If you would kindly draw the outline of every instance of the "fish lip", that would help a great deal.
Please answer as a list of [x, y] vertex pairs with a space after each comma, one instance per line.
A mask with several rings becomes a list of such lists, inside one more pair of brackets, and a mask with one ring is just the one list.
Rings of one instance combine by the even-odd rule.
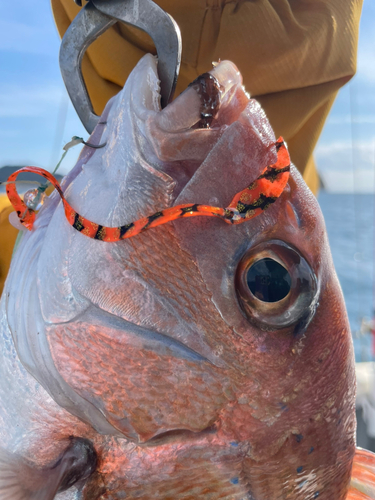
[[[242, 78], [237, 68], [230, 61], [223, 61], [209, 72], [200, 76], [189, 85], [182, 94], [177, 97], [164, 109], [156, 112], [150, 108], [144, 122], [144, 133], [151, 146], [158, 169], [169, 176], [170, 187], [173, 183], [170, 205], [171, 206], [202, 165], [227, 129], [236, 122], [250, 101], [242, 86]], [[149, 84], [148, 91], [153, 87]]]
[[[201, 121], [201, 128], [212, 130], [212, 127], [206, 127], [213, 122], [217, 126], [214, 128], [219, 128], [224, 124], [216, 122], [216, 117], [236, 89], [242, 88], [242, 77], [236, 66], [231, 61], [222, 61], [211, 69], [211, 70], [200, 75], [178, 96], [165, 108], [152, 117], [160, 130], [174, 134], [179, 132], [195, 130]], [[150, 81], [149, 88], [154, 94], [154, 99], [160, 95], [160, 91], [153, 83], [153, 89]], [[157, 69], [153, 68], [153, 76]], [[212, 112], [213, 116], [206, 116]]]

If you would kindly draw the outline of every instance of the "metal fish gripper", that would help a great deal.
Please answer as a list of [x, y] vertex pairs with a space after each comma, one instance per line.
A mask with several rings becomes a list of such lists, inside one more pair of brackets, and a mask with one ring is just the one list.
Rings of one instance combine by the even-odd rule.
[[158, 72], [161, 89], [161, 103], [162, 109], [172, 100], [179, 72], [181, 59], [181, 37], [179, 28], [174, 19], [151, 0], [91, 0], [79, 13], [68, 28], [62, 40], [59, 59], [62, 76], [67, 90], [74, 107], [86, 130], [91, 133], [100, 119], [95, 113], [82, 74], [81, 65], [83, 56], [89, 45], [114, 24], [119, 21], [135, 26], [150, 35], [155, 45], [158, 58]]

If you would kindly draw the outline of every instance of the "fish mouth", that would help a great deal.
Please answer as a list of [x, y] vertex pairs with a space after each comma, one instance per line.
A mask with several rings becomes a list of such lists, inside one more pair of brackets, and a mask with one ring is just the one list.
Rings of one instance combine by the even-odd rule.
[[245, 90], [242, 84], [242, 77], [237, 67], [231, 61], [223, 61], [213, 65], [210, 71], [199, 76], [178, 96], [165, 108], [161, 111], [160, 104], [160, 87], [157, 78], [156, 60], [152, 58], [151, 63], [152, 72], [147, 84], [148, 88], [144, 89], [143, 100], [144, 105], [152, 112], [146, 113], [139, 104], [135, 109], [145, 124], [145, 134], [152, 147], [163, 172], [172, 178], [175, 184], [174, 193], [174, 199], [178, 196], [211, 151], [227, 128], [237, 120], [248, 104], [250, 96]]
[[[193, 129], [217, 128], [223, 125], [228, 125], [236, 120], [248, 102], [249, 98], [242, 85], [242, 77], [237, 67], [231, 61], [224, 61], [217, 63], [213, 63], [213, 69], [197, 77], [194, 81], [190, 83], [187, 89], [157, 115], [156, 120], [159, 127], [165, 132], [177, 133], [184, 130]], [[233, 99], [237, 99], [240, 106], [236, 106], [232, 113], [225, 114]]]

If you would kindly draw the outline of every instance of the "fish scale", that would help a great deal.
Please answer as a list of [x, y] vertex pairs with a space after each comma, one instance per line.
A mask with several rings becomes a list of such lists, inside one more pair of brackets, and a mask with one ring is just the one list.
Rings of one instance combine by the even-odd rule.
[[[149, 238], [145, 235], [141, 235], [138, 244], [131, 242], [133, 249], [131, 260], [135, 269], [141, 272], [145, 280], [152, 282], [161, 295], [165, 295], [165, 283], [171, 283], [175, 287], [172, 291], [174, 298], [173, 306], [175, 314], [186, 321], [188, 326], [192, 319], [194, 325], [199, 324], [201, 330], [207, 332], [214, 331], [215, 335], [211, 342], [215, 344], [220, 344], [222, 339], [228, 340], [228, 332], [213, 304], [204, 292], [204, 283], [197, 268], [187, 254], [180, 249], [171, 229], [161, 227]], [[159, 262], [153, 260], [153, 255], [156, 252], [165, 257]], [[203, 337], [206, 341], [210, 342], [210, 337]], [[193, 292], [199, 290], [199, 294]]]
[[[52, 354], [57, 367], [64, 378], [77, 392], [87, 399], [92, 400], [105, 411], [115, 402], [120, 409], [118, 414], [111, 414], [110, 421], [121, 420], [121, 415], [130, 415], [124, 431], [127, 435], [127, 428], [136, 426], [134, 432], [142, 434], [142, 439], [149, 438], [160, 429], [187, 428], [194, 430], [200, 430], [207, 426], [226, 399], [220, 380], [220, 372], [216, 373], [211, 369], [212, 375], [208, 370], [208, 366], [203, 366], [172, 358], [151, 352], [143, 350], [142, 370], [134, 374], [134, 366], [139, 366], [138, 348], [134, 348], [128, 340], [119, 338], [115, 346], [105, 342], [105, 331], [99, 329], [96, 334], [94, 327], [88, 328], [91, 335], [87, 336], [87, 325], [77, 323], [70, 329], [65, 326], [50, 328], [48, 334]], [[185, 399], [184, 392], [191, 393], [191, 387], [196, 392], [206, 392], [206, 396], [197, 406], [195, 396]], [[158, 417], [160, 409], [150, 403], [160, 397], [160, 408], [173, 406], [176, 411], [163, 413]], [[175, 372], [180, 373], [178, 383], [170, 382], [169, 378]], [[136, 402], [137, 412], [143, 412], [143, 418], [139, 418], [139, 413], [130, 417]], [[159, 381], [155, 381], [154, 371], [161, 374]], [[100, 372], [95, 373], [95, 366], [100, 364], [101, 368]], [[75, 356], [68, 356], [73, 349]], [[103, 393], [102, 387], [106, 387], [107, 392]], [[201, 378], [204, 371], [205, 381]], [[137, 431], [142, 421], [141, 430]], [[100, 352], [100, 363], [98, 358]]]
[[[219, 479], [217, 475], [217, 463], [212, 462], [207, 466], [207, 459], [213, 458], [212, 452], [206, 447], [202, 450], [203, 442], [199, 447], [199, 443], [185, 455], [186, 451], [183, 446], [175, 446], [173, 453], [173, 461], [167, 471], [167, 475], [161, 476], [158, 467], [163, 458], [163, 449], [158, 458], [153, 460], [149, 453], [143, 449], [136, 453], [135, 459], [139, 464], [138, 470], [143, 471], [142, 476], [131, 478], [126, 493], [133, 498], [145, 499], [150, 498], [188, 498], [192, 499], [204, 495], [208, 498], [235, 499], [241, 500], [247, 494], [246, 487], [242, 487], [242, 491], [235, 491], [235, 484], [230, 480], [241, 476], [241, 462], [238, 456], [230, 454], [222, 457]], [[106, 448], [111, 450], [109, 455], [105, 451], [106, 465], [102, 471], [104, 478], [104, 482], [110, 481], [113, 476], [113, 467], [127, 469], [128, 461], [124, 462], [120, 443], [113, 442]], [[116, 480], [112, 479], [112, 483], [107, 484], [111, 490], [121, 491], [121, 484], [116, 484]], [[175, 474], [177, 478], [171, 482], [166, 479]], [[108, 499], [111, 495], [105, 495], [99, 498]], [[224, 465], [229, 466], [231, 470], [225, 470]], [[190, 483], [194, 485], [193, 489], [186, 485]], [[206, 480], [211, 477], [211, 481]]]

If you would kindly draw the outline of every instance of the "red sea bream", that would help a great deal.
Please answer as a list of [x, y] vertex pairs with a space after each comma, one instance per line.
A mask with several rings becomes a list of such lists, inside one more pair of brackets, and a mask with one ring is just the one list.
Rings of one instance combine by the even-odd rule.
[[[373, 498], [373, 456], [355, 449], [355, 377], [352, 341], [342, 294], [333, 266], [322, 216], [317, 202], [293, 165], [288, 183], [280, 197], [256, 218], [234, 226], [212, 217], [195, 217], [173, 221], [122, 241], [107, 242], [89, 238], [68, 224], [59, 195], [54, 191], [40, 211], [31, 231], [27, 231], [15, 253], [2, 298], [0, 314], [0, 500], [118, 500], [122, 499], [335, 500]], [[174, 205], [194, 203], [226, 207], [233, 197], [277, 160], [276, 138], [262, 109], [243, 89], [241, 76], [234, 64], [223, 61], [210, 72], [218, 82], [211, 119], [202, 112], [202, 92], [196, 82], [161, 112], [156, 60], [148, 54], [138, 63], [120, 94], [110, 101], [89, 142], [107, 145], [100, 149], [84, 148], [77, 164], [61, 184], [66, 199], [82, 216], [103, 226], [121, 226]]]

